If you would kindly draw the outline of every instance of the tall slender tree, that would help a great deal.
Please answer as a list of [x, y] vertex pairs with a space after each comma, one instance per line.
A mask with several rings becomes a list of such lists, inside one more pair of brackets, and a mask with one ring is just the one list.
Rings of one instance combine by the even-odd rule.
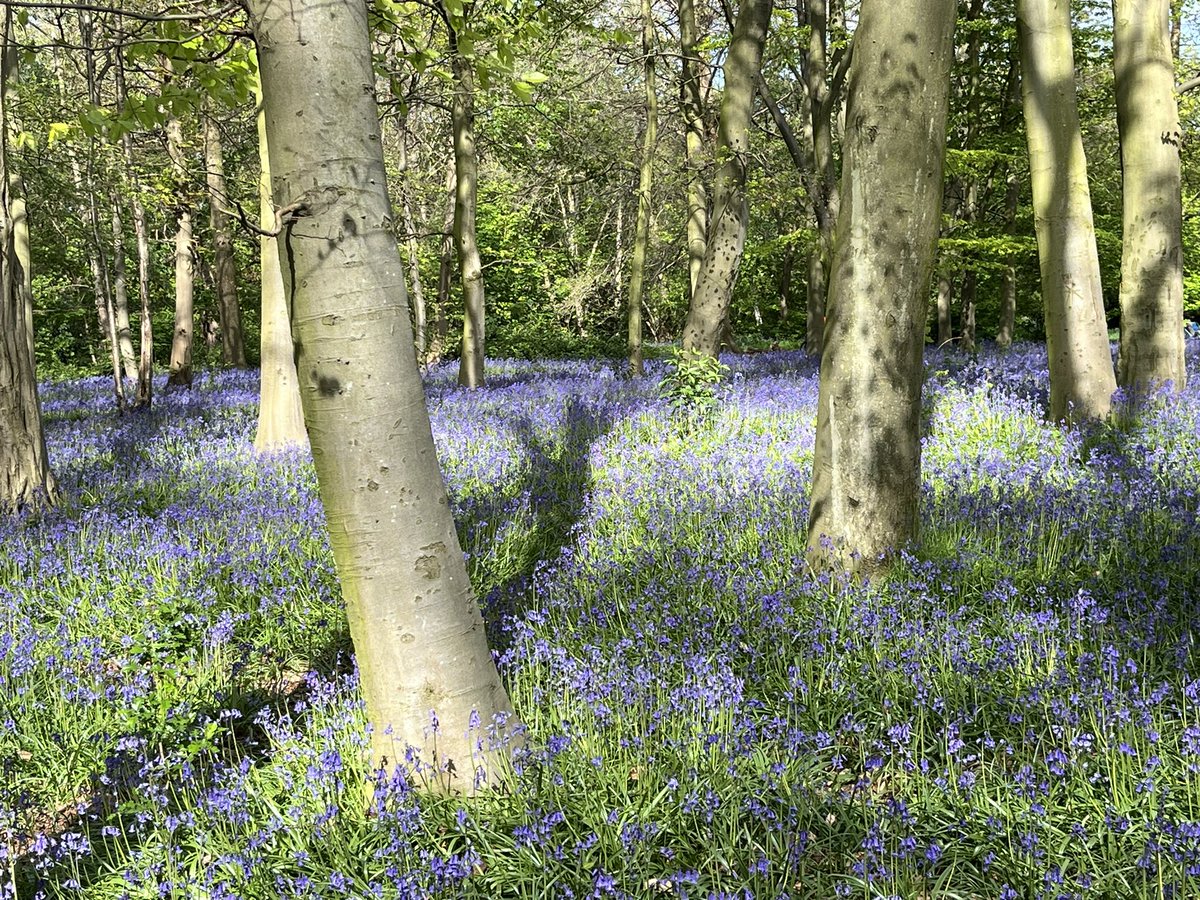
[[258, 150], [260, 165], [259, 189], [261, 234], [259, 238], [261, 298], [260, 360], [260, 397], [255, 446], [258, 451], [269, 451], [308, 444], [295, 361], [289, 310], [280, 264], [279, 244], [275, 232], [278, 226], [272, 194], [270, 159], [260, 79], [256, 81]]
[[54, 501], [56, 490], [46, 451], [31, 340], [28, 335], [30, 302], [21, 265], [17, 255], [15, 218], [12, 206], [12, 190], [7, 151], [8, 109], [10, 98], [10, 81], [15, 77], [18, 55], [12, 40], [12, 10], [10, 6], [1, 13], [0, 46], [0, 511], [6, 512], [43, 505]]
[[639, 176], [637, 217], [631, 263], [627, 305], [627, 348], [630, 373], [636, 377], [644, 374], [642, 347], [644, 284], [649, 244], [654, 167], [657, 141], [657, 86], [655, 56], [655, 28], [651, 0], [641, 0], [643, 70], [645, 98], [645, 118]]
[[749, 126], [774, 0], [744, 0], [740, 8], [723, 70], [724, 84], [716, 149], [717, 172], [713, 189], [713, 209], [700, 278], [692, 295], [683, 335], [683, 347], [711, 356], [717, 355], [744, 246], [749, 214], [746, 192], [746, 178], [749, 159]]
[[193, 298], [194, 279], [192, 252], [193, 230], [190, 202], [184, 189], [187, 177], [187, 163], [182, 122], [172, 114], [167, 121], [167, 140], [172, 169], [179, 193], [175, 208], [176, 226], [174, 241], [175, 284], [175, 309], [168, 377], [168, 385], [191, 387], [193, 378], [192, 357], [195, 324]]
[[1121, 147], [1123, 214], [1123, 242], [1121, 288], [1121, 335], [1118, 371], [1120, 383], [1138, 393], [1150, 385], [1171, 382], [1176, 390], [1183, 389], [1186, 377], [1184, 358], [1182, 257], [1181, 133], [1174, 87], [1169, 0], [1113, 0], [1113, 43], [1118, 123]]
[[1110, 353], [1085, 158], [1076, 95], [1069, 0], [1017, 0], [1017, 13], [1022, 85], [1050, 369], [1050, 410], [1052, 418], [1102, 418], [1108, 414], [1116, 384]]
[[290, 300], [304, 412], [369, 716], [375, 764], [387, 768], [404, 764], [412, 748], [426, 767], [420, 771], [430, 787], [468, 791], [501, 775], [503, 762], [489, 740], [488, 727], [504, 720], [512, 709], [488, 648], [481, 614], [472, 593], [433, 442], [413, 343], [401, 257], [392, 231], [376, 97], [362, 86], [375, 84], [366, 4], [339, 0], [250, 0], [249, 9], [258, 47], [275, 206], [290, 211], [281, 239], [285, 293]]
[[920, 401], [923, 372], [922, 360], [929, 281], [940, 220], [949, 87], [956, 13], [956, 0], [863, 0], [851, 67], [843, 158], [842, 203], [836, 236], [829, 306], [821, 364], [809, 537], [810, 559], [814, 565], [871, 568], [916, 537], [920, 480]]
[[[703, 159], [706, 143], [706, 133], [704, 112], [705, 80], [702, 74], [703, 62], [697, 49], [700, 36], [694, 0], [679, 0], [678, 10], [681, 45], [681, 97], [684, 121], [688, 193], [687, 235], [689, 267], [689, 290], [694, 292], [699, 281], [705, 251], [708, 222], [708, 192], [705, 180]], [[649, 51], [643, 50], [649, 58]]]
[[221, 335], [222, 362], [227, 365], [246, 368], [247, 362], [240, 309], [238, 301], [233, 229], [227, 209], [229, 205], [220, 132], [211, 112], [206, 111], [203, 117], [206, 182], [209, 200], [210, 224], [214, 245], [214, 270]]

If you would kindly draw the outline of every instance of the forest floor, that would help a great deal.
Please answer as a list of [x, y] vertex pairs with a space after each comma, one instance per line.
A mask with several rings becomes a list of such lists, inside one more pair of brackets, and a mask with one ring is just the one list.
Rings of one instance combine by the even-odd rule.
[[[816, 397], [815, 361], [797, 352], [733, 357], [713, 415], [686, 425], [673, 418], [652, 376], [633, 383], [602, 362], [494, 363], [489, 388], [465, 394], [444, 367], [427, 379], [434, 429], [469, 562], [511, 696], [530, 733], [511, 788], [473, 801], [417, 796], [401, 782], [370, 785], [364, 717], [310, 461], [300, 452], [260, 458], [251, 449], [257, 388], [252, 372], [202, 376], [190, 393], [159, 394], [152, 414], [116, 418], [103, 379], [47, 385], [43, 405], [63, 504], [40, 519], [0, 523], [0, 897], [175, 898], [403, 897], [976, 898], [1200, 897], [1200, 388], [1154, 400], [1143, 413], [1082, 431], [1047, 425], [1045, 348], [1024, 345], [1004, 354], [929, 356], [921, 542], [888, 579], [853, 587], [810, 577], [803, 563]], [[1191, 380], [1200, 385], [1196, 344], [1189, 348]]]

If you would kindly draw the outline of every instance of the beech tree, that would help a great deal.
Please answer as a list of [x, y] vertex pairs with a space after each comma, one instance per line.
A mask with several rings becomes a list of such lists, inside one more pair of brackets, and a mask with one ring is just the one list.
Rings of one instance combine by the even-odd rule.
[[809, 534], [809, 559], [818, 567], [841, 565], [868, 569], [916, 537], [920, 480], [920, 403], [927, 297], [942, 204], [946, 123], [956, 10], [956, 0], [863, 0], [849, 79], [840, 210], [821, 364]]
[[723, 72], [724, 84], [716, 149], [717, 171], [713, 188], [713, 207], [699, 279], [692, 294], [682, 340], [685, 349], [713, 356], [717, 355], [744, 247], [749, 213], [745, 191], [749, 144], [749, 127], [774, 0], [744, 0], [740, 7]]
[[1123, 240], [1121, 287], [1121, 334], [1118, 371], [1120, 384], [1138, 390], [1170, 381], [1177, 391], [1185, 385], [1182, 257], [1181, 132], [1175, 95], [1169, 0], [1113, 0], [1114, 67], [1122, 168]]
[[1017, 0], [1017, 13], [1023, 96], [1050, 370], [1050, 411], [1052, 418], [1102, 418], [1108, 414], [1116, 382], [1110, 353], [1085, 157], [1077, 105], [1069, 0]]
[[644, 374], [642, 351], [642, 310], [647, 254], [650, 238], [651, 212], [654, 164], [657, 140], [657, 88], [654, 52], [655, 30], [651, 0], [641, 0], [643, 66], [645, 85], [645, 119], [639, 175], [637, 215], [629, 281], [627, 305], [627, 348], [630, 373], [636, 377]]
[[472, 791], [503, 773], [502, 754], [490, 740], [491, 729], [509, 718], [511, 707], [487, 646], [482, 616], [472, 593], [436, 455], [414, 348], [401, 257], [392, 229], [376, 98], [371, 46], [364, 3], [315, 0], [250, 0], [249, 8], [258, 50], [275, 205], [288, 212], [281, 243], [287, 262], [281, 268], [291, 311], [303, 408], [368, 711], [375, 765], [388, 769], [403, 764], [410, 749], [420, 755], [420, 776], [429, 788]]
[[31, 337], [31, 299], [17, 251], [17, 227], [7, 155], [7, 107], [10, 81], [15, 77], [17, 54], [11, 44], [12, 10], [7, 7], [3, 14], [3, 28], [0, 34], [0, 511], [7, 512], [53, 502], [55, 495], [55, 483], [50, 470], [43, 433]]

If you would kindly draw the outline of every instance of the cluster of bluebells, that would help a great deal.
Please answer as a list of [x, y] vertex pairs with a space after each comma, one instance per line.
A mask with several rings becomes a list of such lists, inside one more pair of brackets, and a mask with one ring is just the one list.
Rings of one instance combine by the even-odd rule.
[[369, 771], [369, 738], [310, 463], [300, 451], [260, 457], [251, 450], [257, 385], [246, 372], [203, 377], [192, 392], [160, 393], [152, 414], [115, 418], [102, 379], [46, 386], [42, 400], [64, 503], [49, 515], [0, 523], [0, 897], [615, 897], [754, 898], [959, 896], [992, 900], [1195, 896], [1200, 886], [1200, 669], [1193, 651], [1200, 592], [1200, 388], [1155, 397], [1103, 426], [1065, 428], [1047, 424], [1045, 349], [1023, 345], [1003, 354], [931, 353], [926, 365], [922, 538], [887, 580], [857, 585], [811, 575], [804, 562], [817, 390], [814, 359], [779, 352], [733, 359], [713, 416], [686, 433], [673, 428], [654, 373], [638, 383], [597, 362], [497, 363], [486, 391], [459, 391], [448, 366], [429, 373], [427, 391], [438, 452], [500, 666], [528, 735], [506, 787], [470, 802], [420, 794], [403, 771]]

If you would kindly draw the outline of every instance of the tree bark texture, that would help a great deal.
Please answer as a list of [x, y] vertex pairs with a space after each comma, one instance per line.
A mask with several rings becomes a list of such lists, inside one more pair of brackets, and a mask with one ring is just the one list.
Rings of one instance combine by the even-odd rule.
[[727, 315], [743, 251], [749, 215], [745, 187], [749, 149], [749, 127], [764, 46], [769, 29], [773, 0], [746, 0], [741, 4], [723, 71], [724, 84], [716, 149], [717, 170], [713, 190], [713, 210], [700, 278], [692, 297], [683, 334], [683, 348], [715, 357], [718, 353], [723, 323]]
[[806, 64], [806, 77], [812, 127], [814, 173], [812, 202], [818, 233], [817, 251], [820, 266], [810, 265], [810, 277], [806, 349], [813, 354], [821, 353], [825, 309], [839, 201], [833, 151], [832, 123], [834, 99], [830, 90], [828, 78], [828, 12], [826, 0], [807, 0], [807, 19], [810, 28]]
[[1118, 371], [1120, 385], [1138, 391], [1170, 381], [1176, 391], [1185, 386], [1182, 260], [1181, 131], [1174, 89], [1174, 71], [1169, 32], [1170, 0], [1113, 0], [1115, 82], [1123, 180], [1123, 243], [1120, 297], [1121, 331]]
[[10, 7], [3, 12], [3, 28], [0, 34], [0, 218], [0, 378], [0, 512], [7, 513], [51, 504], [55, 498], [55, 482], [50, 470], [43, 433], [32, 344], [28, 331], [27, 309], [32, 305], [26, 291], [26, 280], [17, 255], [15, 218], [12, 208], [12, 192], [8, 168], [7, 150], [9, 82], [15, 75], [17, 56], [10, 46], [12, 12]]
[[920, 402], [928, 290], [941, 213], [947, 111], [956, 11], [956, 0], [863, 0], [851, 67], [841, 197], [820, 380], [809, 537], [809, 558], [818, 568], [872, 569], [917, 536], [920, 483]]
[[117, 345], [124, 377], [136, 382], [138, 367], [132, 341], [126, 268], [125, 233], [119, 195], [114, 192], [110, 197], [112, 234], [113, 242], [113, 304]]
[[[701, 81], [701, 68], [703, 63], [696, 48], [699, 38], [694, 0], [679, 0], [678, 8], [681, 42], [681, 97], [684, 120], [688, 194], [688, 209], [687, 232], [689, 267], [689, 289], [694, 292], [699, 281], [705, 251], [708, 222], [708, 193], [705, 181], [703, 160], [705, 147], [704, 96]], [[653, 19], [649, 27], [653, 34]]]
[[[261, 278], [260, 399], [254, 448], [261, 452], [309, 445], [301, 402], [287, 298], [285, 294], [277, 237], [264, 233], [259, 238]], [[274, 232], [279, 227], [272, 195], [270, 160], [261, 86], [256, 83], [258, 148], [260, 164], [259, 192], [261, 229]]]
[[[454, 240], [459, 262], [464, 302], [463, 335], [458, 383], [468, 389], [483, 386], [485, 376], [485, 296], [482, 264], [477, 242], [476, 226], [478, 159], [474, 135], [474, 75], [472, 63], [454, 50], [452, 66], [455, 85], [452, 114], [456, 171], [456, 197], [454, 227]], [[457, 37], [452, 32], [452, 44], [456, 45]]]
[[1022, 85], [1050, 369], [1050, 414], [1054, 420], [1100, 418], [1107, 416], [1116, 384], [1109, 346], [1086, 166], [1077, 106], [1070, 20], [1070, 0], [1017, 0], [1018, 35], [1022, 72]]
[[[175, 314], [168, 374], [168, 385], [190, 387], [193, 379], [192, 358], [194, 327], [193, 291], [194, 285], [192, 250], [193, 230], [191, 213], [186, 198], [180, 197], [180, 205], [176, 211], [176, 231], [174, 240], [175, 288]], [[177, 183], [182, 194], [187, 175], [182, 126], [178, 119], [171, 117], [167, 123], [168, 149]]]
[[[644, 105], [645, 117], [637, 199], [638, 206], [627, 299], [627, 355], [629, 370], [634, 377], [644, 375], [643, 346], [643, 312], [645, 275], [650, 235], [653, 177], [657, 140], [657, 90], [655, 56], [655, 30], [651, 0], [641, 0], [643, 69], [644, 77]], [[689, 181], [689, 207], [692, 199], [692, 187]]]
[[210, 225], [214, 243], [214, 273], [221, 333], [222, 364], [243, 368], [247, 366], [244, 336], [238, 299], [232, 223], [227, 212], [228, 200], [222, 148], [217, 123], [207, 113], [204, 117], [204, 144], [206, 167], [206, 181], [209, 199]]
[[434, 446], [412, 339], [404, 274], [391, 223], [367, 21], [368, 7], [361, 3], [320, 0], [250, 0], [251, 17], [258, 45], [274, 195], [278, 207], [302, 204], [281, 237], [282, 273], [291, 313], [304, 411], [370, 721], [375, 765], [387, 769], [408, 765], [409, 751], [419, 754], [420, 776], [428, 788], [473, 792], [484, 780], [493, 784], [503, 771], [502, 753], [489, 742], [489, 726], [508, 717], [511, 707], [487, 646], [483, 620], [471, 589]]

